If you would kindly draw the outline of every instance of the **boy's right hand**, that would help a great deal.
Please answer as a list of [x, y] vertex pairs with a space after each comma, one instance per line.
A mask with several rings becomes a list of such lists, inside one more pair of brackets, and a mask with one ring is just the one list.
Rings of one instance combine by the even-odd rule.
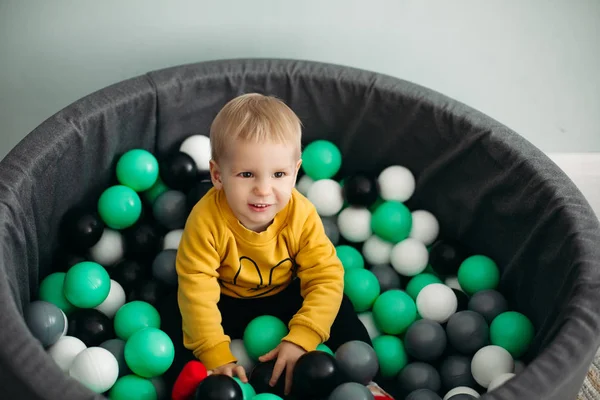
[[236, 376], [244, 383], [249, 383], [243, 366], [239, 365], [235, 363], [229, 363], [224, 365], [223, 365], [212, 370], [210, 374], [219, 374], [226, 375], [232, 377]]

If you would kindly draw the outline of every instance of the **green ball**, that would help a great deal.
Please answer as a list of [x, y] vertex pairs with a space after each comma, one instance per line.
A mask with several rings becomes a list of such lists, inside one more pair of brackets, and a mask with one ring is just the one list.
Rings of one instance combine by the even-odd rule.
[[149, 327], [158, 329], [160, 328], [161, 320], [160, 315], [155, 307], [144, 301], [135, 300], [125, 304], [118, 309], [114, 317], [114, 328], [116, 336], [126, 341], [135, 333], [138, 331]]
[[515, 359], [521, 357], [528, 349], [533, 339], [535, 331], [532, 323], [524, 314], [513, 311], [507, 311], [496, 316], [490, 325], [490, 338], [491, 344], [505, 348]]
[[249, 382], [247, 383], [242, 382], [238, 377], [233, 377], [233, 378], [238, 384], [241, 387], [243, 395], [243, 399], [241, 400], [251, 400], [255, 398], [256, 394], [256, 392]]
[[464, 292], [470, 296], [479, 291], [490, 289], [496, 289], [499, 283], [500, 275], [499, 269], [495, 262], [487, 256], [481, 255], [474, 255], [465, 259], [461, 264], [458, 271], [457, 278], [460, 285]]
[[340, 170], [342, 159], [341, 153], [337, 146], [330, 141], [322, 140], [316, 140], [306, 146], [302, 153], [302, 168], [307, 175], [314, 180], [326, 179], [330, 179]]
[[174, 347], [173, 343], [167, 334], [160, 329], [148, 327], [136, 332], [126, 341], [124, 349], [124, 357], [127, 365], [133, 373], [145, 378], [152, 378], [164, 374], [172, 364], [174, 359]]
[[335, 356], [334, 352], [326, 345], [322, 343], [316, 347], [317, 352], [318, 351], [322, 351], [330, 354], [334, 356]]
[[417, 275], [410, 279], [406, 287], [406, 292], [410, 295], [412, 299], [416, 301], [417, 296], [423, 288], [430, 284], [437, 283], [443, 283], [438, 277], [432, 274], [423, 272]]
[[121, 184], [130, 188], [137, 192], [148, 190], [154, 185], [159, 175], [159, 165], [157, 160], [153, 154], [146, 150], [142, 149], [133, 149], [122, 155], [116, 165], [116, 173], [117, 179]]
[[340, 245], [336, 247], [336, 251], [337, 255], [346, 271], [351, 269], [360, 268], [360, 269], [364, 268], [364, 259], [361, 253], [355, 248], [349, 245]]
[[106, 269], [96, 262], [87, 261], [83, 261], [72, 266], [67, 272], [64, 279], [63, 293], [67, 301], [76, 307], [83, 308], [94, 308], [101, 304], [108, 296], [111, 286], [110, 277]]
[[171, 189], [161, 180], [160, 175], [153, 186], [143, 193], [144, 198], [151, 206], [159, 196], [164, 193]]
[[138, 194], [132, 188], [122, 185], [115, 185], [106, 189], [101, 195], [98, 201], [98, 211], [101, 218], [108, 227], [114, 229], [124, 229], [129, 227], [136, 223], [141, 215], [142, 207], [141, 200]]
[[356, 312], [363, 312], [369, 310], [380, 294], [381, 293], [379, 281], [372, 271], [365, 269], [353, 269], [349, 270], [346, 270], [344, 276], [344, 292], [348, 297], [352, 303]]
[[381, 335], [372, 340], [374, 350], [378, 358], [381, 375], [385, 378], [390, 378], [397, 375], [404, 366], [406, 366], [408, 362], [408, 357], [401, 339], [395, 336], [387, 335]]
[[266, 393], [262, 393], [258, 394], [251, 399], [253, 400], [283, 400], [281, 397], [274, 394], [268, 393], [264, 392]]
[[398, 289], [392, 289], [383, 293], [378, 297], [373, 306], [373, 318], [377, 327], [384, 333], [391, 335], [398, 335], [404, 333], [409, 326], [416, 320], [417, 314], [417, 310], [415, 302], [406, 292]]
[[289, 332], [287, 326], [279, 319], [270, 315], [262, 315], [253, 319], [246, 327], [243, 334], [243, 340], [244, 346], [249, 356], [255, 361], [261, 356], [269, 352], [279, 345], [281, 341]]
[[371, 224], [372, 232], [384, 240], [396, 244], [408, 237], [412, 228], [412, 215], [408, 207], [401, 202], [397, 201], [385, 201], [372, 213]]
[[67, 315], [76, 308], [75, 306], [68, 301], [64, 294], [64, 285], [66, 274], [65, 272], [56, 272], [50, 274], [40, 282], [39, 293], [39, 299], [54, 304], [63, 311]]
[[108, 395], [109, 400], [157, 400], [157, 393], [155, 388], [151, 381], [145, 378], [132, 374], [119, 377], [110, 390]]

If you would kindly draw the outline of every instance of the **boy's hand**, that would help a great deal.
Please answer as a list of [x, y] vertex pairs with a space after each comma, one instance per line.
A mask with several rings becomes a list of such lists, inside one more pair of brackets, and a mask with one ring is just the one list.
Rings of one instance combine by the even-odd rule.
[[282, 341], [276, 348], [264, 355], [259, 357], [259, 361], [264, 362], [277, 358], [269, 385], [275, 386], [284, 369], [286, 370], [285, 387], [285, 394], [288, 395], [290, 393], [291, 389], [293, 374], [293, 370], [297, 361], [306, 351], [301, 347], [293, 343], [285, 341]]
[[242, 366], [235, 363], [228, 363], [209, 371], [209, 375], [212, 374], [220, 375], [218, 374], [226, 375], [232, 377], [236, 376], [244, 383], [248, 382], [244, 368]]

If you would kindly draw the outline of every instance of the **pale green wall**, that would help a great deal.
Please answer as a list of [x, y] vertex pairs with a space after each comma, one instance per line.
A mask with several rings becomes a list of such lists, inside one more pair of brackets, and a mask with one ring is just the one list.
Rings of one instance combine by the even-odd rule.
[[26, 134], [52, 114], [84, 95], [118, 81], [158, 68], [212, 59], [243, 57], [286, 57], [339, 63], [386, 73], [422, 84], [460, 100], [494, 117], [519, 132], [545, 151], [600, 151], [600, 4], [598, 0], [552, 1], [491, 0], [447, 1], [397, 0], [381, 1], [351, 0], [287, 1], [283, 0], [195, 1], [106, 0], [92, 1], [54, 1], [0, 0], [0, 159]]

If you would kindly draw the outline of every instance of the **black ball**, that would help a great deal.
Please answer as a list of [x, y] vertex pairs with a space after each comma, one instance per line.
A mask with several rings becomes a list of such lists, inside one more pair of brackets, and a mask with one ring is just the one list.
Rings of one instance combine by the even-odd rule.
[[69, 248], [76, 252], [84, 252], [96, 244], [100, 239], [104, 231], [105, 225], [97, 213], [84, 208], [76, 206], [68, 210], [62, 218], [60, 228], [60, 237], [63, 244]]
[[407, 400], [442, 400], [442, 398], [436, 393], [428, 389], [419, 389], [417, 390], [412, 392], [404, 399]]
[[52, 263], [53, 263], [52, 268], [53, 272], [67, 272], [72, 266], [81, 262], [87, 261], [87, 258], [80, 255], [74, 253], [64, 248], [60, 248], [56, 251], [55, 251]]
[[405, 366], [400, 372], [397, 378], [398, 388], [405, 396], [419, 389], [428, 389], [436, 393], [439, 393], [441, 389], [441, 379], [437, 370], [431, 365], [427, 363], [416, 361], [418, 362], [412, 362]]
[[452, 355], [443, 360], [439, 368], [439, 372], [444, 390], [448, 391], [456, 387], [463, 386], [474, 388], [477, 387], [477, 383], [474, 379], [471, 372], [471, 358], [463, 355]]
[[504, 296], [496, 290], [491, 289], [477, 292], [470, 298], [468, 305], [468, 309], [481, 314], [485, 319], [488, 324], [491, 324], [495, 317], [504, 312], [508, 311], [508, 303]]
[[209, 178], [209, 180], [201, 180], [197, 181], [187, 193], [186, 198], [186, 204], [188, 211], [191, 211], [196, 204], [213, 186], [212, 182]]
[[435, 361], [443, 355], [447, 345], [447, 337], [443, 327], [438, 322], [425, 319], [421, 319], [414, 322], [406, 331], [404, 339], [405, 349], [407, 353], [416, 360], [428, 362]]
[[145, 279], [150, 277], [150, 268], [142, 266], [142, 265], [138, 260], [124, 259], [107, 269], [111, 278], [120, 284], [125, 292], [125, 293], [129, 293], [132, 289], [135, 286]]
[[298, 359], [294, 369], [292, 387], [293, 394], [297, 400], [321, 398], [326, 397], [342, 382], [341, 373], [338, 367], [335, 357], [328, 353], [321, 351], [312, 351], [304, 354]]
[[174, 190], [187, 191], [192, 187], [197, 178], [198, 170], [197, 166], [193, 158], [189, 154], [179, 151], [172, 154], [162, 161], [159, 166], [160, 176], [165, 185]]
[[137, 300], [146, 302], [157, 308], [162, 299], [166, 296], [168, 289], [166, 285], [158, 281], [151, 279], [144, 279], [132, 284], [131, 289], [127, 294], [127, 301], [129, 302]]
[[376, 178], [365, 174], [355, 174], [347, 177], [344, 181], [342, 190], [343, 196], [349, 205], [367, 207], [373, 205], [377, 200], [379, 196], [379, 185]]
[[159, 230], [155, 225], [148, 221], [144, 221], [138, 223], [131, 227], [123, 230], [123, 237], [125, 244], [125, 249], [127, 258], [145, 261], [150, 260], [157, 254], [162, 240], [162, 236]]
[[264, 393], [271, 393], [283, 397], [285, 389], [285, 369], [280, 377], [274, 387], [271, 387], [269, 383], [271, 379], [276, 360], [272, 360], [265, 362], [261, 362], [255, 365], [249, 377], [249, 382], [257, 394]]
[[490, 340], [489, 327], [484, 317], [474, 311], [466, 310], [453, 314], [449, 319], [446, 326], [446, 332], [448, 341], [454, 349], [463, 354], [468, 356], [472, 355], [484, 346], [488, 345]]
[[460, 290], [453, 288], [452, 289], [453, 291], [456, 296], [457, 300], [457, 308], [456, 312], [458, 312], [463, 311], [468, 309], [469, 297], [467, 294]]
[[429, 253], [429, 262], [433, 269], [438, 275], [445, 276], [456, 275], [461, 264], [468, 256], [467, 250], [457, 242], [449, 240], [437, 240], [432, 246]]
[[92, 308], [90, 309], [76, 309], [68, 316], [68, 326], [67, 335], [77, 337], [88, 347], [98, 346], [104, 342], [115, 337], [114, 328], [113, 323], [110, 318], [98, 310]]
[[194, 394], [194, 400], [243, 400], [243, 393], [241, 387], [233, 378], [226, 375], [217, 374], [219, 375], [210, 375], [203, 379], [197, 387]]

